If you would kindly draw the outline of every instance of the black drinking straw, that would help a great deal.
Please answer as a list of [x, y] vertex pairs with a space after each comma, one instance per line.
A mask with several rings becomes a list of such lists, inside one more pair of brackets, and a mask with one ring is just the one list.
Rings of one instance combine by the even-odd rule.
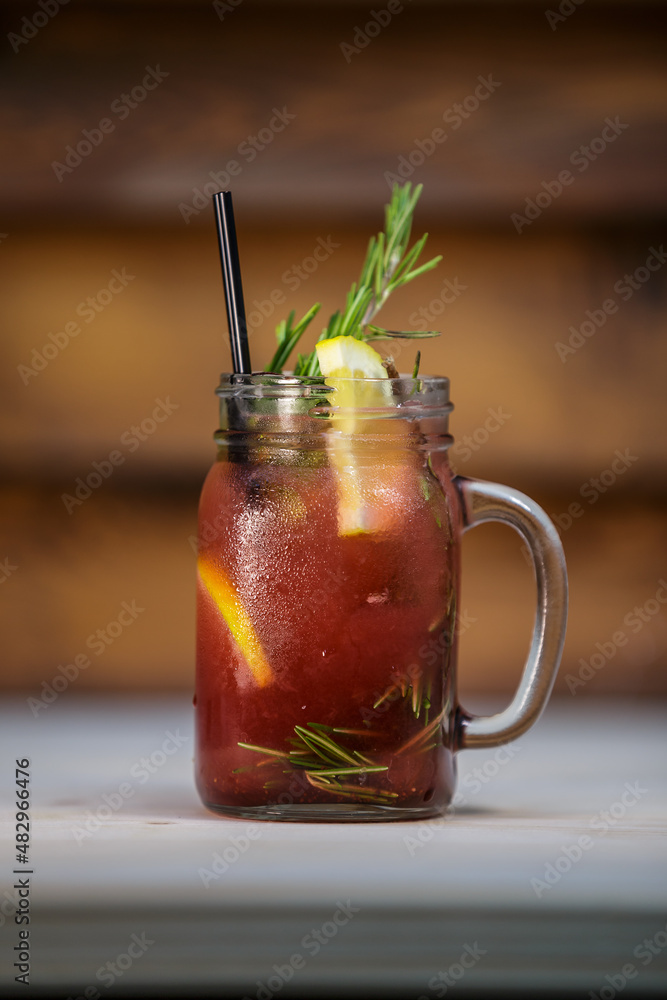
[[251, 365], [239, 259], [231, 192], [225, 191], [214, 194], [213, 199], [221, 262], [231, 349], [234, 373], [247, 374], [252, 372]]

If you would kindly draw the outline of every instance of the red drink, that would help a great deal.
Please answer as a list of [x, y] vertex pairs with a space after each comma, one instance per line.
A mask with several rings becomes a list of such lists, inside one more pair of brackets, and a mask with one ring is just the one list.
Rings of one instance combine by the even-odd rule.
[[327, 421], [317, 424], [304, 449], [287, 448], [266, 434], [226, 435], [220, 457], [207, 476], [201, 499], [197, 653], [198, 789], [207, 806], [230, 814], [287, 818], [405, 818], [442, 812], [453, 791], [452, 741], [450, 737], [458, 556], [458, 511], [442, 452], [430, 449], [414, 423], [405, 422], [412, 431], [375, 434], [352, 453], [353, 503], [363, 508], [364, 527], [341, 530], [341, 472], [326, 446]]

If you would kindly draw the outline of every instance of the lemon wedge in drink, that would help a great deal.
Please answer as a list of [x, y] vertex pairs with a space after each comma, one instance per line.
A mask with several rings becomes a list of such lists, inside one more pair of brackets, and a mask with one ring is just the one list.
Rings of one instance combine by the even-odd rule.
[[378, 493], [378, 477], [381, 473], [377, 458], [363, 448], [363, 443], [354, 434], [362, 434], [367, 426], [367, 417], [354, 412], [361, 409], [384, 408], [391, 405], [392, 391], [381, 355], [366, 343], [348, 335], [319, 341], [316, 350], [321, 370], [327, 384], [336, 389], [335, 397], [332, 401], [339, 411], [332, 416], [332, 429], [328, 437], [328, 448], [331, 461], [337, 475], [339, 500], [338, 511], [339, 536], [353, 535], [382, 530], [386, 525]]
[[387, 378], [387, 372], [383, 365], [381, 356], [370, 345], [351, 336], [340, 336], [320, 341], [315, 345], [322, 374], [327, 378], [364, 378], [368, 379]]
[[216, 565], [210, 557], [203, 554], [198, 559], [198, 572], [201, 580], [222, 615], [252, 674], [259, 687], [267, 686], [273, 679], [273, 673], [268, 663], [261, 644], [249, 615], [244, 607], [234, 586], [220, 566]]

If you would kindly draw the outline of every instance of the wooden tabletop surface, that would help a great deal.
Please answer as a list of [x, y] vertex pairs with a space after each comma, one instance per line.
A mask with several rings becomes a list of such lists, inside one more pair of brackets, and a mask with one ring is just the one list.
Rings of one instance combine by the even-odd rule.
[[[193, 721], [187, 697], [83, 698], [67, 691], [35, 717], [24, 698], [6, 700], [0, 718], [6, 751], [2, 785], [3, 883], [0, 921], [6, 956], [29, 930], [30, 988], [17, 984], [9, 960], [0, 980], [0, 995], [114, 996], [199, 994], [256, 998], [351, 995], [411, 997], [533, 995], [567, 996], [664, 995], [667, 990], [667, 805], [665, 767], [666, 706], [658, 702], [554, 702], [533, 731], [506, 749], [461, 753], [457, 805], [444, 819], [410, 824], [288, 824], [225, 820], [202, 809], [192, 781]], [[28, 759], [32, 797], [29, 864], [15, 861], [14, 760]], [[14, 923], [15, 882], [29, 885], [30, 927]]]

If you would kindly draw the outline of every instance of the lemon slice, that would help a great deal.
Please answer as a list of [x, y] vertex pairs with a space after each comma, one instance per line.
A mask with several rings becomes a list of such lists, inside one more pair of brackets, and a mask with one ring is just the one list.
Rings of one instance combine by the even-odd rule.
[[380, 354], [364, 342], [350, 336], [339, 336], [339, 337], [323, 340], [316, 344], [316, 349], [321, 371], [325, 377], [354, 378], [387, 378], [387, 372], [383, 365]]
[[265, 656], [264, 652], [249, 615], [244, 607], [234, 586], [221, 568], [205, 555], [200, 555], [198, 562], [198, 573], [207, 591], [220, 611], [250, 670], [259, 687], [264, 687], [273, 681], [273, 674]]
[[[387, 370], [383, 367], [381, 355], [366, 343], [348, 335], [317, 342], [316, 349], [321, 370], [326, 382], [337, 390], [333, 403], [341, 409], [351, 408], [385, 407], [390, 403], [391, 393]], [[342, 414], [336, 417], [338, 429], [351, 433], [358, 429], [359, 419]]]
[[318, 342], [316, 348], [321, 370], [327, 384], [336, 389], [334, 403], [341, 411], [332, 417], [332, 431], [328, 437], [328, 448], [332, 465], [336, 472], [339, 498], [338, 513], [338, 529], [341, 536], [360, 534], [381, 530], [386, 526], [379, 494], [378, 468], [375, 456], [368, 454], [364, 460], [355, 444], [354, 434], [364, 431], [360, 417], [344, 413], [349, 409], [384, 407], [391, 405], [391, 387], [380, 354], [366, 343], [349, 336], [340, 336]]

